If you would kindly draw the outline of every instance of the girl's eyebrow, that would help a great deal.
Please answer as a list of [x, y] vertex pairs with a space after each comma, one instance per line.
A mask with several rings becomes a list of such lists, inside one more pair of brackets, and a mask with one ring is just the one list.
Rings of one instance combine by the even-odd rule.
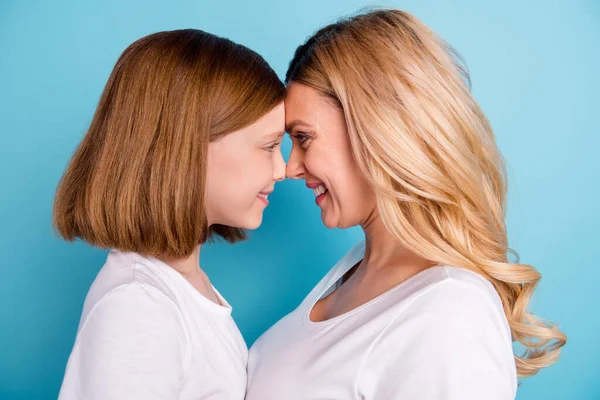
[[263, 138], [268, 139], [274, 138], [273, 139], [284, 137], [283, 136], [285, 132], [283, 131], [276, 131], [278, 132], [274, 132], [264, 135]]

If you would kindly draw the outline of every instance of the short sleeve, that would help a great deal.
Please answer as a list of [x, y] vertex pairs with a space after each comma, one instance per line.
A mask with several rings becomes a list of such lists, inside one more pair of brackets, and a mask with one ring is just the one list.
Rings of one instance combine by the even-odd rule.
[[176, 306], [168, 297], [150, 285], [131, 283], [119, 287], [105, 295], [91, 311], [78, 334], [74, 348], [69, 360], [59, 398], [63, 400], [72, 399], [116, 399], [131, 399], [162, 400], [179, 398], [180, 388], [183, 372], [184, 334]]
[[413, 399], [432, 400], [505, 400], [514, 399], [516, 390], [516, 371], [509, 330], [502, 310], [496, 305], [485, 291], [468, 283], [452, 279], [448, 279], [438, 283], [412, 303], [401, 315], [394, 319], [378, 339], [368, 357], [362, 383], [371, 387], [372, 399], [377, 400]]

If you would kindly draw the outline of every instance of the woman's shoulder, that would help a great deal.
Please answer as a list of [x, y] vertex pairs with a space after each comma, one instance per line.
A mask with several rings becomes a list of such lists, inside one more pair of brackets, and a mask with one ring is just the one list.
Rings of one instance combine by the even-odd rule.
[[[414, 285], [415, 290], [386, 315], [386, 320], [365, 355], [360, 381], [362, 385], [373, 385], [374, 375], [378, 385], [398, 393], [415, 393], [419, 390], [433, 390], [440, 387], [451, 387], [457, 393], [495, 393], [502, 398], [513, 398], [516, 388], [516, 372], [510, 328], [497, 293], [491, 283], [478, 274], [461, 268], [438, 266], [424, 271], [416, 276], [409, 285]], [[393, 377], [406, 376], [405, 380], [396, 384]], [[465, 396], [461, 398], [480, 398]], [[473, 384], [479, 385], [473, 390]]]
[[386, 335], [416, 335], [422, 338], [434, 335], [455, 335], [470, 334], [476, 331], [493, 331], [503, 337], [505, 341], [510, 342], [510, 329], [500, 297], [492, 284], [486, 279], [477, 273], [461, 268], [449, 266], [436, 266], [423, 271], [404, 283], [405, 290], [399, 291], [402, 298], [396, 302], [391, 313], [387, 314], [389, 318]]
[[483, 311], [487, 312], [493, 310], [503, 313], [503, 308], [501, 300], [493, 285], [489, 281], [479, 274], [466, 269], [450, 266], [437, 266], [424, 271], [422, 279], [428, 282], [415, 294], [412, 305], [414, 307], [426, 309], [433, 314], [437, 312], [446, 315], [450, 313], [459, 313], [464, 315], [465, 313]]

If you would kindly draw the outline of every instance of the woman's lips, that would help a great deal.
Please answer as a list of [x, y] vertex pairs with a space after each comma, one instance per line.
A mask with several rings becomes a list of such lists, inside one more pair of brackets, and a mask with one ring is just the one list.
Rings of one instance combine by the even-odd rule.
[[317, 205], [320, 205], [328, 192], [328, 190], [325, 185], [321, 182], [316, 182], [308, 183], [307, 181], [306, 186], [312, 189], [316, 197], [315, 200]]

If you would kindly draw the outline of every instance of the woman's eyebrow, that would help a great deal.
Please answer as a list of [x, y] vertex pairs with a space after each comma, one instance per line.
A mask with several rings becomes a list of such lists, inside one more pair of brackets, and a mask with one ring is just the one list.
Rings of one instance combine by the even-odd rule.
[[294, 120], [287, 124], [286, 125], [286, 132], [290, 132], [297, 126], [303, 126], [309, 128], [313, 127], [312, 126], [306, 122], [305, 122], [301, 120]]

